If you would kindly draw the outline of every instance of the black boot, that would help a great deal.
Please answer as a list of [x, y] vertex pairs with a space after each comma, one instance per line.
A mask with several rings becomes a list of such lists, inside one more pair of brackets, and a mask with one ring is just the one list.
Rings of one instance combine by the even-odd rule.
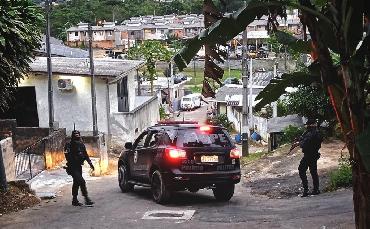
[[305, 189], [302, 194], [301, 197], [305, 197], [309, 196], [308, 192], [309, 191]]
[[86, 196], [85, 199], [85, 205], [93, 205], [94, 203], [90, 198]]
[[83, 204], [78, 201], [77, 197], [73, 197], [72, 204], [74, 206], [82, 206]]
[[320, 194], [320, 190], [319, 189], [315, 189], [309, 194], [312, 195], [319, 195]]

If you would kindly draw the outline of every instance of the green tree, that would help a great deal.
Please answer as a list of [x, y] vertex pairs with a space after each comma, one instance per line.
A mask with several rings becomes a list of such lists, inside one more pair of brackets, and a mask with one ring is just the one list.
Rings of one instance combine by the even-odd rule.
[[289, 114], [297, 114], [309, 118], [313, 118], [318, 120], [320, 124], [324, 121], [326, 121], [331, 124], [334, 124], [335, 114], [333, 109], [330, 103], [330, 99], [328, 95], [324, 93], [321, 87], [314, 86], [300, 85], [296, 91], [288, 93], [283, 101], [286, 108], [286, 112]]
[[43, 16], [38, 8], [29, 0], [13, 0], [9, 1], [2, 1], [0, 8], [0, 73], [0, 110], [6, 109], [8, 100], [12, 95], [18, 85], [19, 81], [26, 75], [29, 69], [29, 64], [33, 55], [34, 50], [38, 48], [40, 43], [41, 30], [43, 27]]
[[138, 60], [142, 59], [146, 62], [145, 63], [149, 81], [150, 79], [151, 89], [151, 90], [152, 95], [154, 90], [153, 85], [153, 80], [155, 79], [156, 75], [156, 62], [161, 61], [169, 61], [173, 53], [166, 48], [161, 42], [157, 41], [151, 41], [147, 40], [149, 41], [145, 41], [141, 44], [140, 45], [129, 49], [128, 54], [129, 59], [134, 59]]
[[[366, 102], [369, 98], [370, 88], [370, 36], [369, 31], [364, 37], [364, 17], [368, 22], [370, 15], [370, 1], [364, 0], [349, 1], [335, 0], [312, 1], [308, 0], [272, 0], [268, 1], [262, 0], [251, 0], [247, 6], [229, 17], [221, 19], [197, 36], [190, 40], [187, 44], [174, 58], [181, 71], [191, 60], [203, 44], [221, 44], [231, 39], [242, 31], [255, 19], [265, 15], [269, 17], [268, 28], [276, 34], [277, 30], [277, 16], [286, 17], [286, 11], [287, 7], [297, 8], [301, 10], [301, 22], [310, 34], [311, 40], [301, 40], [281, 31], [278, 35], [280, 42], [302, 53], [310, 53], [314, 63], [308, 68], [308, 72], [297, 72], [283, 75], [280, 79], [273, 80], [256, 99], [261, 99], [257, 107], [261, 107], [276, 100], [285, 92], [285, 88], [291, 86], [296, 87], [300, 85], [306, 85], [310, 82], [320, 83], [324, 89], [329, 95], [331, 104], [342, 129], [352, 164], [353, 188], [353, 195], [356, 227], [364, 229], [370, 228], [370, 111], [370, 105]], [[339, 64], [335, 60], [335, 56], [340, 58]]]

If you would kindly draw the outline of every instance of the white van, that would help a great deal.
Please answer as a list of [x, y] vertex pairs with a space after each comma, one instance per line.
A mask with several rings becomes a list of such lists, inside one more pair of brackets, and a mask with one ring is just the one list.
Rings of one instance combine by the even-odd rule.
[[184, 110], [192, 110], [201, 106], [201, 97], [200, 93], [193, 93], [195, 94], [190, 94], [182, 97], [181, 102], [181, 109]]

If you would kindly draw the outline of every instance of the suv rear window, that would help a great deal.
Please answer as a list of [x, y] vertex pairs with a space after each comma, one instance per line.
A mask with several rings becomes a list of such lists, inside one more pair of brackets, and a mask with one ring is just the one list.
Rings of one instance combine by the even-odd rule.
[[218, 128], [212, 129], [209, 131], [202, 131], [197, 128], [186, 128], [188, 129], [166, 130], [167, 139], [166, 143], [173, 146], [182, 147], [205, 147], [203, 146], [212, 147], [231, 147], [232, 145], [230, 138], [227, 132], [222, 129]]

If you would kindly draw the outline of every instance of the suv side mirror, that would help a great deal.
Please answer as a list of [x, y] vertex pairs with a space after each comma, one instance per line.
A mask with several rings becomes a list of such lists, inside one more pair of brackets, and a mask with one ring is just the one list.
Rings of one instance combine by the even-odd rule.
[[134, 147], [133, 146], [132, 142], [126, 142], [124, 146], [126, 148], [124, 149], [128, 149], [130, 150]]

